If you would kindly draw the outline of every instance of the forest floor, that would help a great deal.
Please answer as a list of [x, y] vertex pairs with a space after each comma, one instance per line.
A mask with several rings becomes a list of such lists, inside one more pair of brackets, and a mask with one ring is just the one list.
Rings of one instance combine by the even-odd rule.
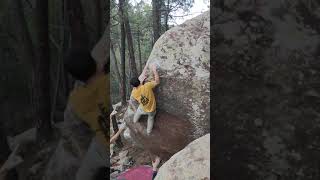
[[[143, 165], [147, 165], [152, 166], [152, 160], [156, 157], [150, 153], [142, 148], [134, 145], [132, 142], [127, 141], [122, 138], [122, 142], [123, 146], [122, 148], [117, 147], [117, 145], [114, 146], [112, 150], [113, 154], [111, 158], [111, 164], [110, 179], [115, 178], [120, 174], [130, 168], [137, 166]], [[122, 106], [117, 110], [118, 112], [116, 115], [117, 122], [118, 122], [123, 119], [123, 117], [127, 108], [127, 106]]]

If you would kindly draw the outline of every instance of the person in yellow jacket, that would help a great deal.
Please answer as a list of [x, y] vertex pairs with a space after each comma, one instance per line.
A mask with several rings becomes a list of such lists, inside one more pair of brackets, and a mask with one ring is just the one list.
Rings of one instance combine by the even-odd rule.
[[141, 116], [142, 115], [148, 115], [147, 128], [147, 136], [151, 133], [153, 126], [156, 113], [156, 101], [155, 96], [153, 90], [160, 82], [159, 75], [157, 71], [157, 66], [154, 64], [150, 64], [150, 68], [152, 71], [154, 76], [154, 80], [151, 81], [144, 84], [145, 75], [143, 72], [139, 77], [135, 77], [130, 80], [130, 84], [134, 87], [131, 93], [130, 101], [132, 101], [136, 100], [139, 104], [139, 106], [136, 111], [134, 115], [133, 122], [137, 123]]
[[68, 104], [65, 113], [65, 117], [75, 117], [89, 126], [91, 130], [95, 133], [95, 137], [92, 140], [79, 168], [76, 174], [76, 180], [87, 180], [94, 179], [95, 173], [103, 167], [109, 167], [109, 137], [108, 139], [109, 133], [109, 114], [110, 104], [109, 79], [108, 68], [106, 62], [101, 61], [101, 55], [100, 58], [89, 52], [82, 49], [76, 49], [70, 51], [64, 63], [66, 69], [76, 80], [75, 86], [69, 95]]

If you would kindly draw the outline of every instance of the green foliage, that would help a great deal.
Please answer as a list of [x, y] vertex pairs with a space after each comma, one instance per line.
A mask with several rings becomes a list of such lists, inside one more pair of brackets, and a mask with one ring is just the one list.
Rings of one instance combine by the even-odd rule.
[[[153, 45], [152, 41], [153, 37], [152, 20], [152, 5], [143, 0], [139, 1], [136, 1], [136, 3], [132, 3], [132, 1], [126, 1], [128, 2], [124, 10], [127, 11], [131, 28], [134, 44], [135, 57], [138, 71], [139, 72], [141, 66], [143, 68], [152, 50]], [[118, 1], [114, 0], [110, 2], [111, 8], [111, 42], [115, 50], [115, 54], [118, 65], [118, 68], [120, 68], [120, 22], [118, 5]], [[169, 12], [168, 16], [169, 20], [174, 21], [175, 17], [171, 15], [178, 10], [182, 9], [182, 10], [187, 12], [192, 6], [195, 0], [162, 0], [161, 5], [162, 3], [161, 13], [164, 19], [165, 14]], [[119, 86], [118, 77], [116, 77], [115, 66], [115, 59], [111, 57], [111, 74], [115, 77], [111, 79], [112, 93], [112, 97], [113, 101], [120, 101], [119, 94]], [[129, 68], [128, 51], [126, 48], [126, 55], [125, 70], [128, 77]], [[140, 42], [141, 60], [142, 64], [140, 64], [138, 43]], [[165, 21], [162, 19], [161, 23], [164, 25]], [[165, 33], [164, 29], [161, 33]], [[121, 69], [119, 69], [119, 70], [121, 74]], [[128, 81], [126, 84], [128, 85]]]
[[162, 24], [164, 25], [166, 16], [168, 16], [168, 21], [175, 23], [175, 18], [173, 14], [177, 11], [181, 10], [185, 13], [188, 13], [190, 9], [193, 5], [194, 4], [194, 0], [162, 0], [162, 9], [161, 7], [162, 13], [162, 20], [160, 21], [164, 22]]
[[[138, 35], [140, 39], [141, 54], [142, 68], [147, 60], [151, 52], [152, 48], [152, 8], [150, 4], [143, 2], [145, 1], [141, 1], [135, 5], [129, 4], [124, 8], [128, 12], [131, 29], [134, 42], [134, 47], [138, 72], [139, 74], [140, 65], [139, 59], [138, 42]], [[110, 13], [111, 21], [111, 43], [113, 44], [115, 51], [115, 55], [118, 62], [118, 68], [120, 68], [120, 21], [118, 13], [118, 8], [117, 4], [113, 1], [111, 1], [111, 15]], [[116, 101], [116, 100], [120, 101], [119, 92], [119, 82], [116, 76], [115, 69], [114, 60], [111, 56], [111, 74], [115, 77], [111, 79], [112, 101]], [[126, 55], [125, 70], [128, 77], [129, 77], [129, 59], [127, 45], [126, 46]], [[121, 72], [121, 69], [118, 70]]]
[[169, 6], [170, 12], [173, 12], [178, 10], [181, 9], [186, 12], [188, 12], [191, 7], [193, 6], [194, 0], [163, 0], [166, 6]]
[[[129, 0], [126, 5], [124, 10], [127, 11], [131, 28], [133, 38], [134, 42], [134, 50], [137, 67], [139, 74], [140, 66], [144, 67], [152, 50], [153, 45], [152, 41], [153, 37], [152, 20], [152, 5], [146, 1], [142, 0], [133, 2]], [[110, 13], [111, 21], [111, 42], [115, 50], [115, 54], [118, 65], [119, 70], [121, 74], [120, 63], [120, 21], [118, 5], [118, 0], [112, 0], [110, 4], [111, 14]], [[162, 4], [161, 11], [162, 18], [164, 18], [165, 13], [169, 13], [168, 17], [170, 21], [174, 21], [175, 17], [171, 15], [178, 10], [182, 10], [186, 12], [193, 6], [194, 0], [162, 0], [161, 3]], [[119, 94], [119, 86], [118, 77], [116, 77], [115, 64], [114, 66], [115, 60], [112, 56], [111, 59], [111, 74], [115, 77], [111, 79], [112, 93], [112, 98], [120, 101]], [[129, 59], [127, 45], [126, 46], [126, 55], [125, 70], [128, 77], [129, 77]], [[140, 64], [138, 43], [140, 42], [141, 60], [142, 64]], [[165, 21], [162, 19], [161, 22], [164, 27]], [[166, 32], [163, 29], [161, 33]]]

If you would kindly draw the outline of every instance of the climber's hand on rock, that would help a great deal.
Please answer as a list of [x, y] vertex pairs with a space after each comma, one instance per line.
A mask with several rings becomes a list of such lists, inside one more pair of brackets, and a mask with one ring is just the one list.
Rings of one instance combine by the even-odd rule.
[[150, 64], [150, 68], [153, 72], [157, 70], [157, 67], [155, 63], [151, 63], [153, 64]]
[[142, 73], [138, 78], [141, 84], [143, 83], [143, 82], [146, 78], [146, 77], [145, 73]]

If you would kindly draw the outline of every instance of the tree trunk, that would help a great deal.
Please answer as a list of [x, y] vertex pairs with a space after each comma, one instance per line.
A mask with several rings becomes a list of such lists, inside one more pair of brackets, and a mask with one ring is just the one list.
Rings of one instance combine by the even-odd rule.
[[102, 26], [101, 26], [104, 30], [107, 35], [105, 41], [107, 41], [106, 46], [106, 58], [108, 71], [110, 71], [110, 47], [111, 43], [110, 42], [111, 38], [110, 35], [111, 31], [110, 24], [110, 1], [108, 0], [103, 0], [102, 5], [102, 14], [101, 12], [102, 18], [101, 17], [102, 22]]
[[102, 31], [106, 28], [110, 21], [110, 1], [108, 0], [100, 0], [103, 2], [99, 2], [103, 5], [101, 5], [102, 11], [102, 15], [101, 13], [102, 17], [101, 19], [102, 21]]
[[157, 41], [160, 36], [161, 26], [161, 20], [160, 16], [161, 17], [160, 7], [161, 3], [159, 0], [152, 0], [152, 9], [153, 25], [153, 44]]
[[[68, 39], [65, 39], [66, 41], [69, 40], [68, 45], [66, 44], [67, 49], [68, 48], [78, 49], [82, 49], [85, 51], [89, 51], [89, 37], [87, 33], [87, 29], [85, 24], [84, 22], [84, 18], [82, 6], [80, 0], [66, 0], [65, 9], [66, 7], [66, 12], [65, 16], [67, 16], [68, 25], [69, 29], [68, 33], [69, 33]], [[67, 79], [68, 87], [72, 90], [75, 80], [67, 73], [68, 78]]]
[[69, 21], [71, 36], [71, 48], [82, 49], [89, 50], [89, 39], [86, 26], [84, 22], [83, 11], [80, 0], [67, 0], [66, 3], [67, 7], [67, 11], [69, 15]]
[[50, 72], [49, 74], [50, 67], [49, 54], [48, 31], [48, 13], [47, 15], [48, 6], [47, 2], [41, 1], [36, 2], [37, 23], [36, 25], [38, 45], [37, 48], [37, 57], [35, 54], [35, 47], [32, 41], [28, 26], [23, 13], [23, 7], [21, 1], [17, 0], [18, 1], [10, 1], [12, 10], [9, 12], [13, 12], [11, 17], [13, 18], [14, 26], [13, 30], [17, 37], [17, 41], [13, 47], [17, 50], [16, 51], [17, 57], [24, 61], [28, 61], [31, 65], [31, 77], [30, 89], [31, 95], [31, 110], [33, 119], [36, 121], [38, 136], [41, 140], [49, 138], [51, 135], [50, 108]]
[[170, 6], [170, 0], [167, 0], [167, 4], [165, 14], [165, 31], [169, 30], [168, 20], [169, 20]]
[[114, 48], [112, 42], [110, 43], [111, 49], [110, 47], [111, 51], [111, 54], [113, 57], [114, 62], [115, 66], [115, 70], [116, 74], [119, 84], [119, 89], [121, 98], [124, 97], [125, 97], [125, 95], [123, 91], [123, 88], [122, 79], [118, 65], [117, 59], [115, 53]]
[[96, 41], [98, 41], [102, 35], [104, 31], [102, 22], [103, 15], [101, 6], [102, 5], [100, 0], [94, 0], [94, 3], [96, 11], [95, 10], [96, 14], [96, 24], [97, 34]]
[[136, 77], [138, 76], [137, 71], [135, 59], [134, 53], [133, 40], [130, 25], [128, 18], [128, 16], [127, 12], [124, 7], [125, 3], [126, 4], [125, 0], [119, 0], [119, 9], [121, 16], [122, 20], [124, 21], [124, 25], [126, 34], [128, 47], [129, 53], [129, 61], [130, 67], [131, 77]]
[[141, 54], [140, 39], [140, 29], [138, 26], [137, 33], [137, 39], [138, 47], [139, 59], [140, 69], [140, 73], [142, 73], [142, 65], [143, 67], [142, 62]]
[[[62, 26], [67, 28], [63, 28], [63, 31], [60, 33], [64, 33], [63, 34], [62, 42], [63, 62], [66, 55], [67, 51], [67, 50], [70, 44], [70, 33], [67, 27], [70, 27], [69, 26], [67, 4], [67, 2], [65, 2], [69, 0], [63, 0], [62, 5]], [[63, 65], [62, 72], [63, 72], [64, 86], [65, 87], [64, 96], [67, 98], [72, 87], [71, 85], [70, 87], [71, 82], [70, 84], [71, 79], [69, 76], [67, 71], [66, 71], [64, 66]]]
[[[31, 37], [26, 20], [25, 20], [22, 3], [20, 0], [15, 0], [13, 1], [8, 1], [10, 4], [10, 8], [8, 11], [10, 14], [11, 21], [10, 22], [12, 23], [10, 28], [15, 36], [16, 41], [11, 41], [13, 47], [15, 50], [18, 59], [22, 60], [20, 61], [25, 61], [30, 62], [31, 65], [34, 65], [35, 61], [35, 52], [34, 45], [32, 41]], [[13, 38], [10, 38], [10, 40], [13, 40]]]
[[[11, 38], [9, 39], [11, 44], [15, 51], [15, 54], [19, 60], [29, 62], [27, 63], [31, 65], [31, 71], [34, 72], [33, 68], [36, 62], [35, 59], [35, 53], [34, 44], [33, 44], [26, 20], [24, 15], [22, 3], [20, 0], [16, 0], [12, 1], [7, 1], [10, 3], [8, 12], [10, 13], [10, 28], [13, 32], [12, 33], [15, 37], [16, 38]], [[34, 94], [32, 81], [30, 80], [33, 78], [30, 78], [29, 88], [30, 98], [30, 109], [32, 116], [33, 119], [35, 115], [35, 110], [33, 107], [33, 94]]]
[[33, 106], [35, 109], [35, 117], [37, 121], [37, 137], [41, 139], [46, 139], [50, 137], [52, 132], [50, 117], [51, 108], [50, 101], [50, 93], [51, 89], [50, 80], [50, 65], [49, 44], [48, 7], [48, 1], [40, 0], [36, 0], [36, 11], [37, 33], [36, 31], [38, 43], [37, 50], [37, 58], [35, 58], [36, 62], [33, 69], [33, 82], [34, 92], [32, 97], [33, 99]]
[[[116, 118], [113, 114], [112, 119], [112, 124], [114, 132], [115, 133], [117, 133], [119, 130], [116, 119]], [[120, 148], [124, 147], [123, 146], [121, 139], [121, 137], [120, 135], [116, 141], [117, 146]]]
[[123, 95], [124, 94], [121, 99], [122, 103], [122, 105], [125, 105], [126, 103], [126, 81], [125, 64], [125, 30], [123, 21], [121, 21], [121, 32], [120, 37], [121, 41], [120, 50], [121, 63], [122, 81], [121, 80], [122, 87], [121, 85], [122, 89], [121, 91]]
[[111, 56], [112, 54], [115, 66], [115, 69], [116, 75], [118, 79], [119, 83], [120, 83], [122, 78], [120, 74], [120, 71], [119, 71], [116, 57], [114, 48], [112, 42], [110, 46], [111, 52]]

